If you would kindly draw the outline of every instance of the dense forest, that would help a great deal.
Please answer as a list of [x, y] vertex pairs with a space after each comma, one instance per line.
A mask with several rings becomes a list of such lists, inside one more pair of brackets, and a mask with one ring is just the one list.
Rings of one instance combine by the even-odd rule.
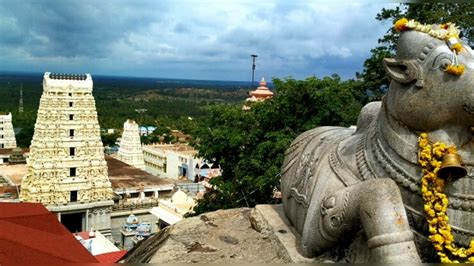
[[[234, 103], [239, 102], [246, 98], [250, 83], [245, 82], [182, 80], [101, 76], [93, 76], [94, 85], [93, 92], [101, 128], [112, 128], [121, 129], [126, 119], [132, 119], [143, 125], [161, 126], [188, 131], [191, 122], [189, 118], [198, 119], [204, 115], [207, 106], [222, 103]], [[18, 145], [22, 147], [28, 147], [32, 138], [34, 125], [42, 91], [42, 85], [43, 73], [12, 73], [5, 72], [0, 74], [0, 112], [12, 112], [14, 127], [18, 129], [17, 139]], [[19, 114], [20, 87], [23, 91], [23, 98], [24, 112]]]

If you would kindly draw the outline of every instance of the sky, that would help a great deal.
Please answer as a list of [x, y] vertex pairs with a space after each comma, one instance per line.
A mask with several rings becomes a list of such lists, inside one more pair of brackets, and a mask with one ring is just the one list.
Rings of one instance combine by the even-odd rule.
[[256, 62], [255, 79], [276, 77], [283, 78], [291, 76], [300, 79], [315, 75], [320, 77], [336, 73], [345, 79], [354, 77], [356, 71], [361, 71], [364, 61], [370, 54], [370, 50], [377, 45], [377, 41], [392, 25], [375, 20], [376, 14], [384, 7], [388, 8], [395, 7], [397, 3], [377, 3], [341, 1], [248, 1], [177, 0], [173, 1], [107, 0], [95, 1], [49, 0], [0, 0], [0, 71], [83, 73], [109, 75], [169, 78], [251, 81], [252, 72], [252, 54], [258, 55]]

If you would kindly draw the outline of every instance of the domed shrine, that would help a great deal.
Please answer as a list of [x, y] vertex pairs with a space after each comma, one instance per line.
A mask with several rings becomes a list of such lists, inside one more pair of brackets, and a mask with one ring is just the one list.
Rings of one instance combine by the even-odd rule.
[[259, 84], [259, 86], [256, 90], [252, 91], [249, 92], [250, 96], [250, 97], [246, 99], [246, 101], [257, 102], [263, 101], [267, 99], [272, 98], [274, 93], [268, 89], [267, 84], [264, 78], [262, 78]]

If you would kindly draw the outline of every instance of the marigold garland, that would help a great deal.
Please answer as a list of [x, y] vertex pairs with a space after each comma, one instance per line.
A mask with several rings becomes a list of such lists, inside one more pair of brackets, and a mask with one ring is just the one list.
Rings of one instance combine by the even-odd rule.
[[463, 74], [465, 66], [458, 64], [457, 59], [457, 54], [461, 52], [463, 48], [462, 44], [459, 41], [459, 37], [460, 31], [457, 26], [453, 23], [448, 23], [442, 24], [437, 27], [427, 24], [422, 24], [414, 20], [409, 20], [406, 18], [401, 18], [395, 22], [394, 26], [394, 30], [399, 31], [414, 30], [426, 33], [433, 37], [443, 40], [447, 43], [448, 47], [453, 51], [453, 63], [444, 70], [448, 73], [453, 74], [458, 76]]
[[401, 31], [408, 30], [408, 27], [405, 25], [408, 23], [408, 19], [406, 18], [402, 18], [397, 21], [396, 22], [394, 26], [395, 30], [397, 31]]
[[422, 183], [421, 190], [424, 201], [424, 209], [429, 227], [430, 239], [442, 263], [459, 263], [461, 259], [466, 259], [465, 263], [474, 263], [474, 239], [471, 240], [470, 245], [468, 249], [456, 246], [449, 223], [448, 225], [449, 218], [446, 213], [448, 205], [448, 198], [443, 192], [445, 181], [437, 176], [437, 172], [440, 170], [442, 157], [446, 154], [457, 154], [456, 147], [447, 147], [443, 142], [437, 142], [431, 145], [429, 141], [426, 133], [422, 133], [419, 138], [419, 162], [422, 168], [423, 176], [421, 182]]
[[448, 73], [459, 76], [462, 75], [465, 69], [464, 65], [457, 65], [459, 66], [453, 65], [451, 65], [447, 67], [445, 71]]
[[460, 53], [462, 50], [463, 49], [462, 44], [458, 42], [458, 43], [453, 44], [451, 47], [451, 49], [455, 50], [457, 53]]

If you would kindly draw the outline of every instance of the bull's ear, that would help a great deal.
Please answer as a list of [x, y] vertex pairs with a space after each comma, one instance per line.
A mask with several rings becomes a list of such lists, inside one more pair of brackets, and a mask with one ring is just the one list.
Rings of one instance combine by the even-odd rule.
[[416, 81], [415, 86], [419, 87], [423, 87], [424, 83], [423, 78], [422, 68], [416, 60], [399, 60], [391, 58], [383, 58], [383, 65], [386, 71], [392, 79], [399, 83], [404, 84]]

